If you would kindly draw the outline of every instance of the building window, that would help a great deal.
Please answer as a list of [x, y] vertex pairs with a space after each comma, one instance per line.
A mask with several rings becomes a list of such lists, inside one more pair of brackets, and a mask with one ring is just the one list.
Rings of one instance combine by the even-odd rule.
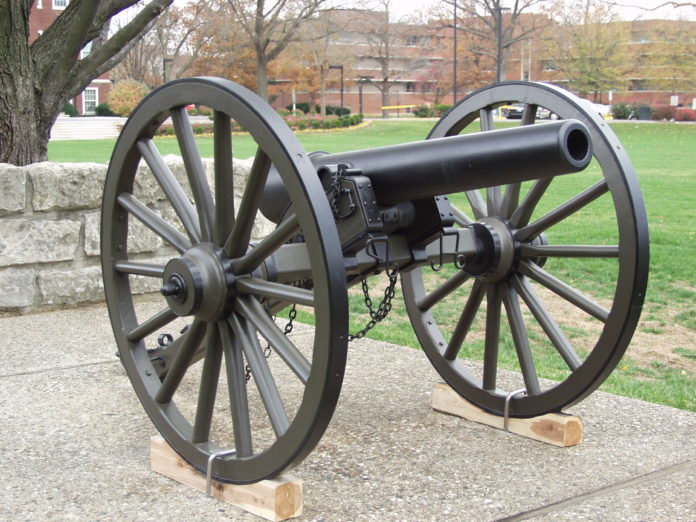
[[86, 88], [83, 94], [83, 115], [94, 115], [98, 104], [98, 88]]
[[38, 9], [42, 9], [43, 8], [42, 4], [42, 0], [37, 0], [36, 6]]
[[548, 61], [544, 63], [543, 68], [544, 71], [555, 71], [558, 69], [557, 68], [554, 62], [550, 61]]
[[416, 92], [415, 83], [413, 82], [407, 82], [405, 87], [407, 93], [414, 93]]
[[418, 44], [418, 36], [414, 35], [409, 35], [407, 41], [407, 46], [417, 46]]
[[91, 50], [92, 42], [89, 42], [81, 51], [80, 55], [80, 59], [83, 59], [90, 55]]
[[629, 90], [634, 91], [643, 91], [647, 90], [647, 86], [645, 80], [637, 79], [633, 79], [635, 80], [630, 80], [629, 89]]
[[52, 0], [52, 5], [53, 9], [62, 10], [66, 8], [69, 2], [69, 0]]

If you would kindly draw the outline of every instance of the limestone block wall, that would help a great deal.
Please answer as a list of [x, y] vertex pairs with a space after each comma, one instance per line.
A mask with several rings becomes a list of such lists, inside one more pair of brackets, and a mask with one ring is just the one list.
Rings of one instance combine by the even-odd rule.
[[[23, 167], [0, 164], [0, 313], [24, 313], [99, 302], [103, 300], [100, 252], [100, 208], [107, 165], [88, 163], [50, 163], [46, 162]], [[161, 258], [165, 260], [176, 255], [175, 251], [143, 225], [133, 218], [131, 222], [129, 255]], [[141, 166], [133, 193], [166, 218], [171, 212], [159, 187], [145, 166]], [[250, 168], [250, 162], [235, 161], [235, 194], [241, 194]], [[151, 278], [142, 278], [133, 284], [134, 293], [156, 291], [161, 283]], [[182, 160], [175, 156], [166, 156], [166, 162], [177, 178], [183, 180], [186, 176]], [[255, 224], [253, 235], [255, 239], [265, 236], [274, 226], [260, 216]], [[211, 188], [214, 180], [212, 160], [204, 160]]]

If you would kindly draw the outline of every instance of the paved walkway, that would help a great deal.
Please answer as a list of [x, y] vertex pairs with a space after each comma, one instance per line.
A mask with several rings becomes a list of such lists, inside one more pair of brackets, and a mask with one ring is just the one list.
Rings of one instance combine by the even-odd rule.
[[[301, 520], [494, 520], [498, 519], [571, 520], [696, 520], [696, 414], [598, 392], [570, 411], [584, 418], [585, 442], [574, 448], [557, 448], [432, 411], [429, 406], [431, 387], [439, 380], [421, 352], [365, 339], [351, 346], [343, 393], [332, 423], [316, 450], [293, 473], [304, 481], [304, 513]], [[96, 307], [0, 319], [0, 478], [0, 520], [178, 520], [256, 520], [251, 516], [149, 471], [148, 448], [154, 429], [136, 398], [118, 361], [105, 307]]]

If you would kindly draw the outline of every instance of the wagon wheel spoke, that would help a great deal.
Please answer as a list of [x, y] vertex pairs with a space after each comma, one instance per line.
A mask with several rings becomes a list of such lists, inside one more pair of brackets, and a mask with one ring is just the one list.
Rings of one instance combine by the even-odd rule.
[[283, 360], [297, 376], [303, 384], [306, 384], [311, 370], [311, 366], [309, 362], [304, 356], [279, 328], [268, 315], [261, 304], [254, 297], [243, 299], [239, 299], [237, 302], [238, 309], [242, 316], [250, 322], [253, 326], [270, 344]]
[[466, 192], [466, 196], [472, 209], [475, 219], [480, 219], [487, 215], [487, 205], [483, 198], [478, 190], [471, 190]]
[[[486, 198], [487, 202], [486, 209], [486, 215], [494, 215], [498, 213], [501, 202], [501, 188], [498, 186], [495, 186], [486, 188]], [[494, 130], [494, 109], [491, 107], [487, 107], [479, 111], [481, 132], [486, 132]]]
[[219, 111], [214, 111], [214, 160], [215, 182], [215, 224], [213, 232], [213, 241], [217, 244], [223, 244], [230, 233], [235, 222], [234, 207], [233, 160], [232, 140], [231, 136], [232, 128], [230, 117]]
[[181, 186], [167, 165], [153, 142], [150, 138], [142, 138], [137, 143], [137, 148], [153, 174], [172, 206], [179, 219], [180, 219], [190, 239], [193, 243], [197, 243], [201, 241], [199, 220], [195, 210], [191, 204]]
[[[521, 183], [512, 183], [507, 186], [503, 199], [500, 205], [500, 215], [505, 218], [510, 218], [519, 204], [519, 199], [521, 188]], [[535, 123], [538, 106], [534, 104], [525, 104], [524, 107], [521, 122], [521, 126], [532, 125]]]
[[175, 320], [177, 317], [169, 308], [165, 308], [142, 323], [137, 325], [126, 334], [127, 339], [132, 342], [137, 342], [150, 335]]
[[210, 241], [212, 236], [214, 217], [214, 204], [207, 180], [203, 163], [195, 139], [190, 121], [185, 107], [176, 107], [171, 109], [170, 113], [192, 193], [195, 202], [201, 229], [201, 234], [203, 241]]
[[192, 443], [202, 443], [209, 440], [211, 426], [218, 387], [223, 352], [221, 342], [220, 334], [217, 327], [211, 325], [207, 330], [205, 344], [205, 355], [200, 382], [198, 399], [193, 427]]
[[581, 360], [556, 322], [539, 298], [534, 290], [525, 277], [516, 276], [511, 279], [511, 283], [517, 292], [521, 297], [556, 349], [571, 370], [576, 370], [582, 364]]
[[457, 271], [454, 275], [449, 278], [438, 287], [418, 302], [418, 306], [421, 311], [426, 311], [456, 290], [467, 280], [471, 277], [465, 271]]
[[454, 360], [456, 357], [466, 336], [470, 329], [480, 306], [485, 290], [484, 285], [479, 281], [475, 281], [470, 294], [463, 309], [449, 343], [443, 355], [446, 360]]
[[451, 206], [454, 217], [455, 222], [458, 226], [463, 227], [471, 225], [474, 221], [458, 208], [452, 204]]
[[498, 354], [498, 348], [500, 336], [501, 308], [502, 304], [500, 292], [497, 285], [488, 285], [487, 294], [487, 302], [483, 366], [483, 389], [495, 391], [497, 382]]
[[518, 227], [527, 225], [537, 205], [553, 180], [552, 176], [546, 178], [542, 178], [535, 181], [520, 205], [516, 208], [510, 217], [510, 223], [514, 226]]
[[257, 278], [243, 278], [238, 280], [237, 285], [237, 291], [242, 295], [249, 294], [272, 299], [286, 303], [290, 303], [313, 307], [314, 305], [314, 292], [311, 290], [273, 282]]
[[178, 251], [182, 253], [191, 247], [191, 243], [171, 225], [166, 221], [132, 195], [128, 193], [122, 193], [117, 199], [119, 204], [126, 210], [135, 217], [156, 234], [169, 243]]
[[520, 247], [520, 258], [552, 257], [585, 258], [618, 258], [619, 254], [619, 245], [537, 245], [525, 244]]
[[565, 219], [574, 213], [580, 210], [608, 191], [608, 186], [606, 180], [602, 179], [584, 191], [543, 216], [534, 222], [522, 228], [518, 232], [518, 239], [521, 241], [529, 241], [547, 229]]
[[194, 358], [203, 339], [207, 328], [206, 323], [195, 319], [191, 326], [185, 341], [180, 346], [155, 397], [156, 401], [161, 404], [165, 404], [171, 401], [173, 396], [180, 384]]
[[223, 248], [228, 257], [235, 258], [244, 254], [250, 239], [253, 225], [259, 206], [267, 178], [271, 165], [271, 161], [266, 152], [259, 148], [255, 156], [236, 220]]
[[500, 290], [506, 311], [511, 332], [516, 350], [526, 389], [527, 394], [531, 396], [540, 394], [540, 387], [528, 339], [527, 334], [518, 299], [517, 294], [511, 286], [507, 285], [502, 285]]
[[149, 263], [145, 263], [124, 261], [117, 261], [114, 266], [116, 271], [121, 273], [135, 275], [139, 275], [147, 277], [162, 278], [165, 267], [162, 265], [157, 265]]
[[258, 341], [254, 327], [250, 322], [232, 313], [228, 321], [240, 343], [247, 361], [255, 378], [254, 379], [269, 419], [277, 437], [281, 437], [287, 430], [289, 426], [289, 420], [279, 390], [263, 353], [263, 349]]
[[609, 314], [608, 310], [579, 291], [551, 274], [544, 270], [534, 263], [527, 261], [522, 261], [519, 269], [520, 273], [536, 281], [585, 312], [599, 320], [606, 323], [608, 319]]
[[251, 250], [245, 255], [239, 258], [235, 259], [232, 263], [235, 273], [243, 274], [252, 271], [290, 239], [297, 234], [300, 230], [299, 224], [294, 214], [279, 225], [276, 229], [263, 239]]
[[234, 333], [227, 321], [220, 321], [218, 325], [225, 357], [225, 362], [230, 402], [230, 407], [233, 424], [235, 447], [237, 456], [241, 458], [247, 457], [253, 454], [252, 438], [244, 364], [242, 342], [242, 338]]

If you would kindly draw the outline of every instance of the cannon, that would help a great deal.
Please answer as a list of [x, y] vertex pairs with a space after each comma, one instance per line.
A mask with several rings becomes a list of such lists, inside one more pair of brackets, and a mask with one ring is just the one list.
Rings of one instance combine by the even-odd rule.
[[[211, 77], [176, 80], [152, 92], [131, 115], [117, 142], [106, 176], [101, 222], [101, 250], [106, 300], [121, 360], [146, 413], [167, 442], [194, 467], [203, 471], [213, 457], [212, 478], [242, 485], [275, 476], [303, 460], [320, 440], [336, 407], [343, 379], [348, 343], [385, 318], [393, 304], [400, 278], [405, 310], [419, 343], [438, 373], [463, 398], [493, 414], [502, 415], [508, 398], [509, 416], [525, 418], [558, 411], [583, 399], [600, 385], [619, 362], [636, 328], [648, 280], [648, 232], [641, 192], [627, 154], [606, 122], [584, 101], [554, 86], [514, 81], [483, 88], [465, 97], [440, 119], [423, 142], [348, 152], [306, 152], [278, 114], [255, 94], [232, 82]], [[208, 176], [185, 108], [191, 103], [212, 110], [214, 173]], [[156, 131], [171, 118], [186, 176], [174, 175], [153, 141]], [[349, 331], [349, 288], [361, 286], [371, 317], [365, 329]], [[494, 114], [498, 106], [523, 103], [521, 126], [495, 130]], [[238, 147], [250, 150], [253, 160], [245, 187], [234, 184]], [[145, 225], [169, 248], [151, 255], [140, 246], [138, 227]], [[378, 273], [386, 286], [380, 306], [372, 306], [366, 281]], [[258, 241], [251, 240], [254, 222], [261, 213], [274, 223], [273, 231]], [[141, 283], [160, 288], [155, 300], [139, 297]], [[544, 123], [537, 116], [540, 107], [560, 117]], [[147, 183], [156, 185], [164, 197], [147, 199]], [[518, 384], [501, 377], [504, 368], [517, 370]], [[526, 392], [509, 398], [511, 389], [521, 386]]]

